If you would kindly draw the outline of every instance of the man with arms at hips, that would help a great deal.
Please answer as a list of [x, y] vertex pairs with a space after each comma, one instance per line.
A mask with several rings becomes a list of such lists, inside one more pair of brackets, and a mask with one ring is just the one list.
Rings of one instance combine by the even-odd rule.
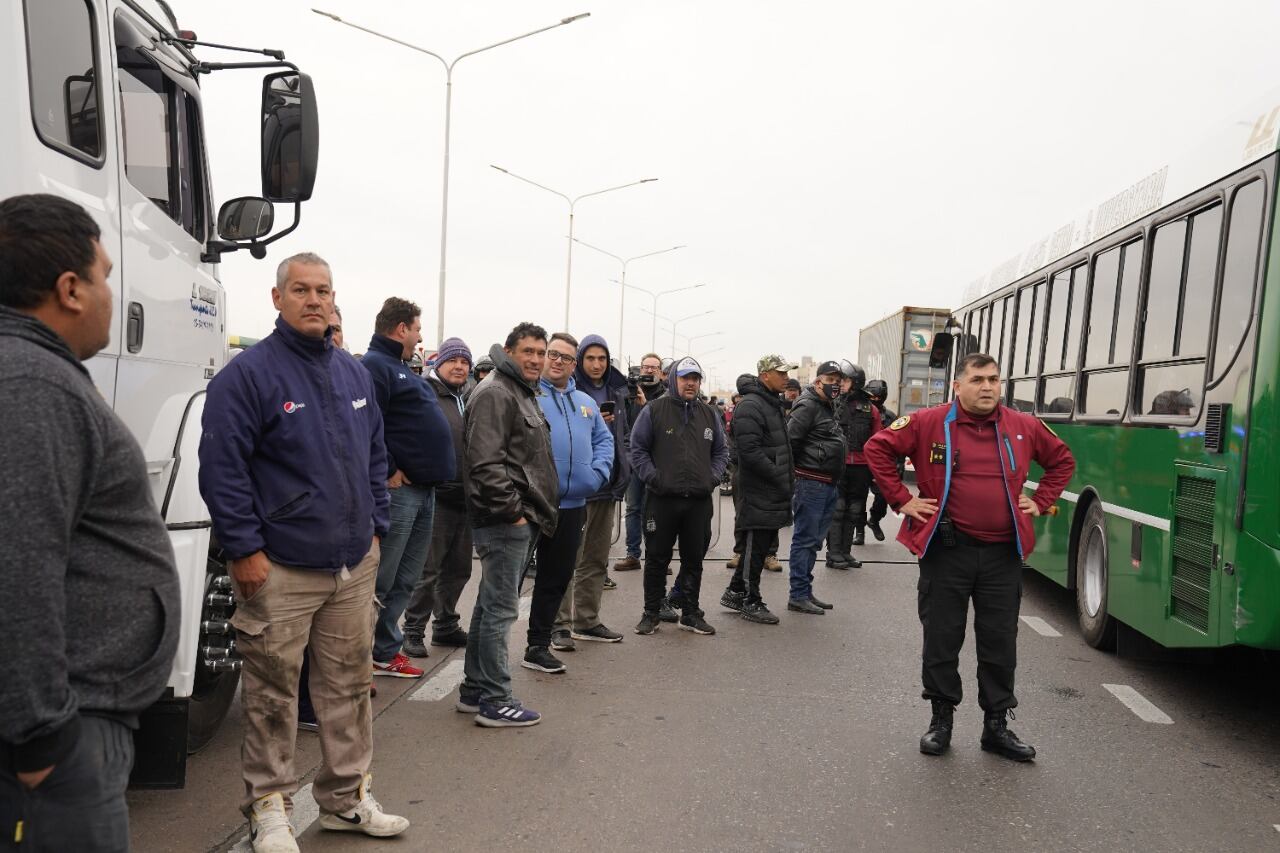
[[384, 813], [370, 791], [373, 744], [370, 696], [371, 612], [380, 551], [378, 538], [387, 532], [389, 503], [382, 419], [369, 373], [349, 354], [333, 347], [329, 321], [334, 295], [330, 265], [317, 255], [305, 253], [286, 258], [278, 268], [271, 299], [279, 313], [273, 333], [228, 364], [209, 384], [199, 454], [200, 490], [213, 522], [214, 534], [229, 557], [236, 607], [232, 620], [242, 661], [244, 813], [250, 817], [250, 834], [255, 853], [292, 853], [298, 849], [288, 816], [299, 783], [294, 763], [299, 677], [305, 648], [310, 647], [308, 682], [325, 762], [312, 786], [323, 829], [390, 837], [406, 830], [408, 820]]
[[[973, 600], [979, 703], [985, 715], [980, 747], [1017, 761], [1031, 761], [1037, 752], [1008, 729], [1006, 717], [1018, 704], [1014, 691], [1017, 634], [1023, 562], [1030, 557], [1036, 540], [1032, 519], [1050, 510], [1072, 476], [1076, 464], [1067, 446], [1037, 418], [1002, 405], [999, 366], [991, 356], [977, 352], [961, 359], [952, 403], [920, 410], [872, 436], [864, 448], [866, 459], [890, 506], [906, 517], [897, 538], [919, 558], [918, 609], [924, 635], [922, 662], [923, 698], [932, 702], [932, 720], [919, 745], [922, 753], [939, 756], [950, 748], [954, 708], [963, 698], [957, 662], [967, 626], [969, 599]], [[920, 496], [912, 496], [902, 482], [897, 462], [908, 455], [916, 468]], [[1023, 489], [1033, 461], [1044, 469], [1034, 496], [1027, 496]]]

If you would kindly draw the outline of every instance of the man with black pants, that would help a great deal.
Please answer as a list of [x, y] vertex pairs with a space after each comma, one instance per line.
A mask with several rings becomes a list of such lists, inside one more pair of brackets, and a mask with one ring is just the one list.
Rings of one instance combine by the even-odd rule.
[[865, 543], [866, 501], [873, 478], [865, 462], [863, 451], [866, 440], [881, 428], [879, 412], [865, 392], [865, 373], [861, 367], [845, 360], [841, 362], [841, 395], [836, 404], [837, 415], [846, 438], [847, 448], [844, 470], [839, 482], [836, 508], [828, 531], [826, 566], [835, 569], [861, 568], [862, 563], [851, 554], [851, 546], [861, 546]]
[[735, 409], [732, 428], [738, 461], [735, 528], [742, 536], [743, 552], [735, 573], [721, 600], [722, 607], [739, 611], [745, 620], [763, 624], [778, 624], [778, 617], [768, 610], [759, 593], [760, 575], [771, 544], [776, 542], [779, 529], [792, 523], [791, 500], [794, 488], [793, 460], [780, 393], [785, 386], [788, 371], [797, 367], [779, 356], [771, 353], [757, 362], [757, 376], [739, 376], [737, 387], [743, 398]]
[[50, 195], [24, 195], [0, 201], [0, 440], [0, 506], [4, 507], [6, 546], [0, 554], [0, 578], [5, 594], [5, 617], [0, 630], [0, 655], [5, 675], [0, 697], [0, 847], [40, 853], [119, 851], [130, 847], [126, 789], [134, 758], [133, 732], [140, 713], [163, 693], [177, 646], [181, 608], [173, 548], [154, 501], [142, 449], [93, 384], [82, 363], [107, 346], [111, 337], [113, 294], [108, 280], [112, 267], [93, 217], [75, 203]]
[[705, 621], [699, 602], [703, 559], [708, 545], [713, 511], [712, 498], [729, 460], [720, 414], [698, 399], [703, 371], [697, 361], [686, 356], [671, 368], [668, 393], [644, 407], [633, 430], [631, 440], [631, 466], [646, 487], [644, 594], [644, 612], [635, 632], [641, 635], [651, 634], [658, 630], [668, 567], [678, 538], [681, 568], [674, 585], [681, 609], [680, 628], [700, 634], [713, 634], [715, 629]]
[[[918, 609], [924, 635], [922, 662], [923, 697], [932, 703], [931, 725], [919, 743], [921, 753], [939, 756], [950, 747], [954, 708], [962, 699], [962, 686], [957, 667], [972, 597], [978, 668], [979, 705], [985, 711], [981, 747], [1017, 761], [1033, 760], [1037, 752], [1007, 728], [1006, 714], [1018, 704], [1014, 691], [1017, 634], [1023, 564], [1036, 544], [1032, 518], [1049, 511], [1073, 475], [1075, 464], [1069, 449], [1037, 418], [1002, 405], [999, 366], [991, 356], [975, 352], [961, 359], [952, 403], [928, 408], [898, 419], [866, 444], [867, 459], [891, 506], [908, 517], [897, 538], [919, 558]], [[898, 475], [897, 460], [909, 455], [916, 468], [920, 496], [911, 496]], [[1023, 489], [1033, 461], [1044, 469], [1035, 494], [1028, 498]]]
[[[873, 477], [868, 491], [873, 498], [868, 515], [867, 527], [872, 533], [877, 541], [884, 541], [885, 537], [881, 524], [887, 514], [888, 504]], [[897, 414], [885, 405], [887, 393], [887, 383], [881, 379], [868, 381], [865, 390], [872, 404], [878, 409], [881, 428], [897, 419]], [[900, 477], [904, 472], [903, 463], [899, 462]]]

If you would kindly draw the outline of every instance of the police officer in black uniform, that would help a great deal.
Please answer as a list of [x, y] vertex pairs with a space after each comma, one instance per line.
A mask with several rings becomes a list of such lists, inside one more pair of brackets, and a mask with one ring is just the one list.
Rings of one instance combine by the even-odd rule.
[[861, 367], [843, 359], [840, 363], [842, 375], [842, 393], [836, 404], [836, 411], [848, 444], [843, 476], [837, 484], [839, 491], [835, 512], [827, 536], [826, 567], [836, 569], [860, 568], [862, 563], [851, 555], [851, 546], [865, 544], [866, 498], [873, 479], [862, 455], [864, 444], [880, 427], [879, 412], [865, 392], [865, 373]]
[[[884, 541], [885, 536], [880, 524], [887, 515], [888, 506], [878, 485], [873, 479], [870, 488], [870, 493], [873, 497], [872, 505], [868, 516], [867, 527], [872, 533], [877, 541]], [[872, 403], [880, 411], [880, 423], [887, 426], [897, 420], [897, 414], [885, 405], [888, 387], [884, 379], [876, 379], [867, 382], [864, 390]], [[901, 477], [904, 470], [901, 460], [898, 465]]]

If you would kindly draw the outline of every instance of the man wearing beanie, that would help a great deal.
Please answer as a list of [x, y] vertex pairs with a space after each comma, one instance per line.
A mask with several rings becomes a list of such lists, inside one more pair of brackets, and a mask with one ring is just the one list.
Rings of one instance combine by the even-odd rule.
[[428, 657], [425, 639], [427, 625], [434, 615], [431, 645], [451, 647], [466, 647], [466, 632], [461, 626], [456, 606], [472, 572], [472, 537], [462, 480], [464, 448], [463, 427], [469, 376], [473, 366], [472, 352], [460, 338], [452, 337], [442, 343], [426, 381], [436, 394], [451, 430], [457, 470], [456, 478], [436, 485], [435, 515], [425, 568], [412, 594], [405, 612], [404, 652], [411, 657]]

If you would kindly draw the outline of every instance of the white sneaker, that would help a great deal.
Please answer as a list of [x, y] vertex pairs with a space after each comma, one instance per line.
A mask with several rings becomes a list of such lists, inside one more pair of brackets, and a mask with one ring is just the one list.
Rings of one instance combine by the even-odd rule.
[[294, 838], [293, 830], [285, 808], [282, 794], [276, 792], [255, 801], [251, 806], [250, 823], [250, 839], [254, 853], [299, 853], [299, 848]]
[[367, 835], [377, 837], [388, 837], [398, 835], [408, 828], [411, 823], [406, 818], [385, 813], [370, 792], [372, 776], [366, 775], [359, 789], [360, 798], [354, 809], [346, 813], [323, 814], [319, 819], [320, 826], [326, 830], [361, 832]]

